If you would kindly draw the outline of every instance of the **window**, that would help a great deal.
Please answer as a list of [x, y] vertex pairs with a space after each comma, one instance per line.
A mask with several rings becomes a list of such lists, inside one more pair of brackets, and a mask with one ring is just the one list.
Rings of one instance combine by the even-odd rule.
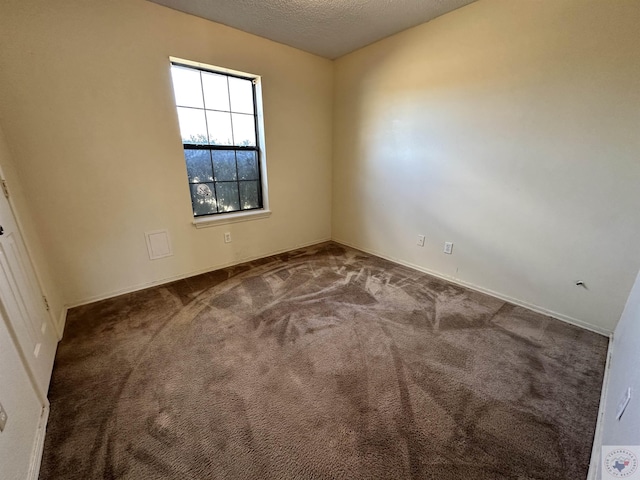
[[172, 59], [171, 72], [185, 158], [194, 217], [210, 217], [231, 212], [244, 212], [263, 209], [263, 177], [260, 138], [257, 94], [256, 90], [257, 78], [249, 75], [233, 73], [179, 62]]

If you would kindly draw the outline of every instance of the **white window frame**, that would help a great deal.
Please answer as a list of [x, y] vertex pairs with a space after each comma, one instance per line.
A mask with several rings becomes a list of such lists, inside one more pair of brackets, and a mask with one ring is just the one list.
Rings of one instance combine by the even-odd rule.
[[255, 104], [257, 127], [257, 133], [256, 144], [259, 150], [259, 162], [262, 197], [262, 208], [253, 210], [231, 212], [193, 218], [192, 223], [197, 228], [205, 228], [220, 225], [267, 218], [271, 215], [269, 204], [267, 173], [267, 160], [264, 129], [264, 121], [261, 76], [249, 73], [175, 57], [169, 56], [169, 76], [171, 76], [170, 68], [173, 63], [211, 71], [215, 73], [220, 73], [253, 79], [255, 87]]

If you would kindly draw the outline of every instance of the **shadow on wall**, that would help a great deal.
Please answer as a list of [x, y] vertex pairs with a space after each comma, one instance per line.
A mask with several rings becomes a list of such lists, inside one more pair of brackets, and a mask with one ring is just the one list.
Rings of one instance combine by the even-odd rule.
[[[621, 252], [638, 251], [629, 232], [640, 232], [640, 220], [628, 213], [640, 203], [634, 188], [624, 181], [631, 176], [640, 177], [640, 170], [626, 146], [637, 144], [627, 119], [637, 119], [637, 102], [627, 106], [623, 92], [631, 91], [633, 77], [622, 73], [602, 44], [601, 35], [592, 35], [583, 27], [594, 19], [583, 16], [563, 31], [554, 29], [571, 9], [558, 7], [535, 12], [525, 5], [519, 15], [492, 11], [492, 2], [480, 2], [430, 23], [389, 38], [337, 61], [334, 139], [334, 238], [422, 266], [612, 330], [621, 309], [632, 274]], [[456, 242], [455, 257], [441, 256], [443, 241]], [[428, 247], [419, 251], [414, 248], [416, 234], [426, 234]], [[574, 281], [585, 277], [593, 294], [575, 289]], [[507, 22], [500, 29], [491, 24], [490, 12]], [[622, 250], [610, 254], [607, 242], [614, 238]]]

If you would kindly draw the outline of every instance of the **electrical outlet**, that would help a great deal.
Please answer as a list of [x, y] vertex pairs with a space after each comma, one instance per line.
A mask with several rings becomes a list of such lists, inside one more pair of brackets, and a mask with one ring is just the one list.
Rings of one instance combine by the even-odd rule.
[[1, 403], [0, 405], [0, 432], [3, 432], [5, 428], [8, 417], [8, 416]]
[[231, 233], [229, 232], [225, 232], [224, 235], [224, 242], [227, 243], [231, 243]]
[[452, 242], [445, 242], [444, 247], [444, 253], [447, 254], [452, 254], [453, 244]]
[[421, 247], [424, 247], [425, 241], [425, 236], [423, 235], [418, 235], [417, 238], [417, 245]]

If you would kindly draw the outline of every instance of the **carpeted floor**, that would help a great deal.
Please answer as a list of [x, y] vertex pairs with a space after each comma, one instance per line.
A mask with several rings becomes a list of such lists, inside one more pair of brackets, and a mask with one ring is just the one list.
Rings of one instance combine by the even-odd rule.
[[51, 479], [298, 479], [577, 480], [586, 478], [607, 348], [607, 338], [332, 242], [226, 269], [70, 310], [65, 335], [60, 344], [50, 391], [51, 411], [40, 479]]

